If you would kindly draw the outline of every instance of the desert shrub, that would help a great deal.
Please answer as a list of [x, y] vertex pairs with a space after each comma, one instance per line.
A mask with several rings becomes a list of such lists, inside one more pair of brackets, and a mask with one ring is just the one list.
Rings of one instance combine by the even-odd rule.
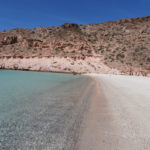
[[102, 50], [101, 52], [103, 55], [104, 51], [104, 50]]
[[130, 66], [132, 66], [132, 63], [127, 62], [126, 64]]
[[31, 31], [31, 34], [35, 34], [35, 31]]
[[140, 48], [135, 48], [135, 52], [139, 52], [140, 50]]
[[87, 52], [89, 55], [92, 51], [93, 50], [88, 50]]
[[116, 55], [116, 58], [118, 59], [122, 59], [126, 56], [122, 53], [120, 53]]
[[54, 49], [57, 51], [62, 51], [64, 49], [62, 47], [58, 47]]
[[39, 37], [42, 37], [42, 34], [39, 34]]
[[121, 51], [127, 51], [125, 47], [121, 49], [123, 50]]
[[150, 62], [150, 57], [148, 57], [147, 60], [147, 62]]

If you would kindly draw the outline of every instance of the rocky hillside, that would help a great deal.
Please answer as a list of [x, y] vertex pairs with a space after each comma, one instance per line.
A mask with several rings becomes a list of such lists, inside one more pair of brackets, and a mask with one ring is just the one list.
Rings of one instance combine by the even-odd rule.
[[62, 57], [69, 57], [75, 59], [84, 59], [88, 57], [99, 57], [103, 58], [104, 64], [111, 68], [117, 69], [124, 72], [135, 70], [150, 72], [150, 17], [142, 17], [144, 18], [123, 19], [118, 21], [108, 22], [100, 24], [84, 25], [70, 24], [66, 23], [60, 27], [43, 27], [32, 29], [26, 29], [20, 28], [7, 31], [0, 32], [0, 59], [7, 58], [32, 58], [37, 57], [41, 58], [46, 57], [48, 58], [53, 56]]

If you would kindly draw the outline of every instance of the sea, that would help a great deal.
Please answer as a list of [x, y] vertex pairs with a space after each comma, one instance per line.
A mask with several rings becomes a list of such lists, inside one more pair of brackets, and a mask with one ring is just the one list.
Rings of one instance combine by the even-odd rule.
[[66, 150], [73, 149], [77, 137], [80, 124], [84, 110], [86, 107], [88, 98], [85, 97], [85, 90], [89, 87], [91, 80], [89, 77], [78, 75], [38, 72], [19, 71], [5, 70], [0, 70], [0, 150]]

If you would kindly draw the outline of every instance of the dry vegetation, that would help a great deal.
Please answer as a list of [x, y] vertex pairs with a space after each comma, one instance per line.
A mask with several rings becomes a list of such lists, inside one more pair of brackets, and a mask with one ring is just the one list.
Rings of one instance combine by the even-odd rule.
[[128, 71], [134, 68], [139, 68], [142, 70], [150, 72], [150, 17], [142, 17], [144, 18], [125, 19], [117, 21], [102, 23], [103, 24], [85, 25], [70, 24], [66, 23], [60, 27], [44, 27], [36, 28], [31, 30], [27, 29], [15, 29], [7, 31], [0, 32], [0, 58], [6, 57], [8, 58], [12, 57], [16, 58], [47, 57], [55, 56], [66, 57], [71, 57], [77, 59], [80, 57], [84, 58], [90, 56], [97, 57], [102, 56], [104, 59], [104, 63], [110, 67], [115, 68], [122, 71]]

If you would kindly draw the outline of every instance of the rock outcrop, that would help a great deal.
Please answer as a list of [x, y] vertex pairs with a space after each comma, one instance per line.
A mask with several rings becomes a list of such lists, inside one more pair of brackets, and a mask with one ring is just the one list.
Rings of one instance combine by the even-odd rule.
[[[129, 74], [141, 74], [146, 75], [150, 73], [150, 17], [127, 19], [123, 19], [121, 20], [108, 22], [100, 24], [86, 25], [79, 25], [75, 24], [67, 23], [59, 27], [43, 27], [32, 29], [15, 29], [7, 31], [0, 32], [0, 61], [6, 59], [12, 58], [16, 59], [18, 58], [22, 59], [41, 58], [48, 58], [50, 59], [54, 57], [65, 58], [69, 58], [74, 60], [74, 62], [81, 58], [84, 60], [90, 58], [100, 58], [97, 63], [97, 67], [95, 72], [97, 72], [102, 63], [111, 69], [115, 69], [122, 73]], [[95, 70], [91, 71], [87, 69], [90, 73]]]

